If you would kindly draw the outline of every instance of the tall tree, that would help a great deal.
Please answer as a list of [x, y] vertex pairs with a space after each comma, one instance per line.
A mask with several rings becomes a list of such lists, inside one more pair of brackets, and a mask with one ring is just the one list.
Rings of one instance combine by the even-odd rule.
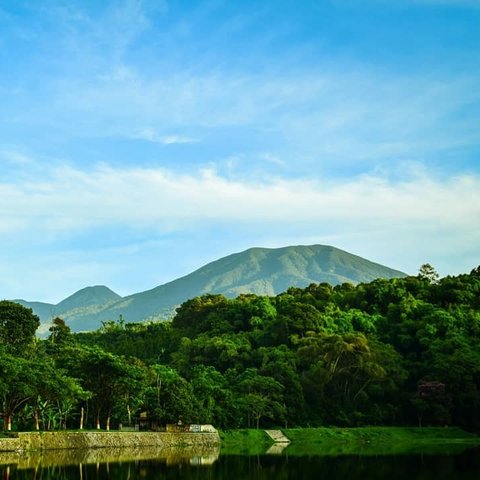
[[38, 377], [35, 363], [28, 359], [7, 354], [0, 354], [0, 398], [3, 414], [4, 430], [11, 430], [14, 415], [18, 410], [30, 400], [36, 397], [37, 393], [37, 389]]
[[200, 421], [199, 416], [200, 412], [196, 409], [196, 400], [193, 394], [192, 386], [174, 369], [165, 365], [155, 364], [150, 368], [150, 387], [146, 390], [145, 401], [145, 406], [149, 419], [159, 424], [176, 423], [180, 420], [187, 423], [193, 420]]
[[62, 344], [71, 343], [73, 339], [73, 336], [70, 328], [61, 317], [57, 317], [53, 319], [51, 327], [49, 328], [50, 334], [48, 339], [51, 343], [56, 344]]
[[418, 276], [420, 279], [428, 281], [430, 283], [437, 283], [439, 279], [439, 275], [433, 266], [428, 263], [421, 265]]
[[284, 387], [272, 377], [260, 375], [257, 369], [253, 368], [249, 368], [239, 375], [236, 381], [236, 389], [240, 405], [243, 407], [249, 427], [252, 423], [258, 430], [261, 419], [265, 417], [276, 423], [283, 423], [285, 419], [285, 406], [283, 396]]
[[27, 355], [29, 347], [33, 344], [36, 330], [40, 324], [40, 320], [38, 316], [34, 314], [32, 310], [14, 302], [4, 300], [0, 302], [0, 344], [4, 345], [6, 351], [19, 355]]

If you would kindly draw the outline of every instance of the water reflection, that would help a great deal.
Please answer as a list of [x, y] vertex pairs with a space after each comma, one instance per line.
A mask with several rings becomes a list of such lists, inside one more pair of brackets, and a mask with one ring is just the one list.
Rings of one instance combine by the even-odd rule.
[[[124, 478], [110, 475], [112, 468], [117, 472], [119, 466], [127, 466], [129, 472], [141, 464], [152, 460], [167, 467], [179, 465], [206, 466], [212, 465], [219, 458], [220, 446], [181, 447], [149, 448], [127, 448], [112, 449], [108, 448], [90, 449], [56, 450], [29, 452], [0, 452], [0, 478], [6, 479], [21, 478], [63, 478], [67, 479], [80, 478], [91, 478], [84, 476], [95, 474], [94, 478]], [[126, 478], [131, 478], [130, 472]], [[98, 476], [102, 472], [102, 476]]]
[[288, 443], [273, 443], [275, 444], [271, 445], [265, 453], [268, 455], [279, 455], [283, 453], [284, 451], [289, 445]]
[[218, 448], [198, 449], [187, 448], [122, 450], [52, 451], [34, 455], [12, 454], [0, 456], [0, 479], [43, 479], [85, 480], [102, 479], [121, 480], [180, 479], [185, 480], [248, 479], [259, 480], [314, 479], [343, 480], [347, 479], [392, 480], [478, 480], [480, 472], [480, 450], [463, 447], [463, 452], [455, 451], [431, 454], [427, 451], [405, 454], [387, 455], [375, 454], [372, 449], [368, 455], [328, 455], [320, 449], [315, 453], [312, 449], [302, 452], [299, 445], [294, 450], [292, 445], [280, 452], [258, 455], [241, 455], [222, 452], [219, 457]]

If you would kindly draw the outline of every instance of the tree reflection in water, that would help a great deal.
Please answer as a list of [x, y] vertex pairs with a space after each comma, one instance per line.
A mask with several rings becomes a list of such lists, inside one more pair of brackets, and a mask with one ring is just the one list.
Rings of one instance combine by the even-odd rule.
[[[119, 457], [110, 455], [111, 460], [86, 463], [44, 464], [41, 457], [30, 456], [28, 461], [0, 465], [1, 478], [6, 480], [15, 479], [24, 480], [28, 479], [45, 480], [55, 479], [70, 480], [96, 480], [100, 479], [119, 480], [180, 479], [184, 480], [223, 479], [227, 480], [248, 479], [258, 480], [315, 479], [324, 478], [330, 480], [361, 479], [418, 480], [468, 480], [479, 478], [480, 470], [480, 449], [470, 449], [460, 453], [428, 455], [423, 453], [403, 455], [365, 455], [361, 456], [347, 455], [336, 456], [324, 455], [302, 455], [297, 451], [294, 456], [287, 453], [275, 455], [218, 455], [218, 451], [203, 456], [194, 451], [190, 456], [186, 450], [174, 452], [170, 451], [168, 455], [160, 451], [156, 457], [145, 458], [145, 456], [135, 459], [127, 455], [123, 460]], [[62, 453], [56, 451], [59, 461]]]

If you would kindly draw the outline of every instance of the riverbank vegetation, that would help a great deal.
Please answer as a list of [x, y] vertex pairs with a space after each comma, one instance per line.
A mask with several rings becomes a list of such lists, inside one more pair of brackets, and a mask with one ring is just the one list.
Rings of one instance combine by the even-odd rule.
[[420, 275], [357, 285], [345, 284], [333, 287], [325, 283], [304, 288], [292, 288], [274, 297], [243, 295], [231, 300], [219, 295], [207, 295], [189, 300], [181, 305], [172, 321], [144, 324], [128, 323], [128, 318], [105, 322], [98, 331], [73, 335], [63, 319], [54, 318], [48, 339], [40, 340], [34, 336], [39, 320], [30, 310], [8, 301], [0, 301], [0, 397], [4, 429], [40, 429], [130, 426], [141, 421], [146, 428], [171, 423], [211, 423], [222, 428], [261, 427], [396, 425], [454, 425], [479, 431], [480, 424], [480, 267], [467, 274], [440, 279], [429, 265], [421, 267]]

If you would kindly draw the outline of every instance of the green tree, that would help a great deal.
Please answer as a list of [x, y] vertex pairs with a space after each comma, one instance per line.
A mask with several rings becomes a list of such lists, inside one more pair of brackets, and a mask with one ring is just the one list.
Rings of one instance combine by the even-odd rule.
[[90, 393], [84, 390], [76, 379], [68, 376], [63, 369], [57, 367], [54, 363], [52, 358], [37, 356], [34, 361], [37, 378], [36, 387], [36, 397], [30, 402], [35, 422], [35, 427], [38, 431], [40, 420], [44, 429], [66, 428], [69, 417], [79, 402], [90, 397]]
[[198, 419], [198, 413], [196, 402], [191, 384], [184, 379], [175, 369], [164, 365], [156, 364], [150, 367], [150, 379], [149, 386], [146, 391], [144, 405], [149, 419], [159, 425], [170, 423], [176, 423], [180, 421], [188, 423], [195, 419]]
[[343, 423], [355, 423], [368, 403], [368, 387], [377, 382], [383, 382], [386, 377], [386, 371], [380, 359], [372, 349], [368, 340], [362, 333], [350, 333], [342, 335], [337, 334], [329, 335], [321, 334], [300, 340], [298, 352], [300, 366], [304, 371], [302, 379], [308, 403], [319, 411], [328, 420]]
[[275, 422], [283, 423], [285, 419], [285, 408], [283, 398], [283, 393], [284, 387], [272, 377], [260, 375], [257, 369], [253, 368], [247, 368], [236, 380], [237, 385], [235, 389], [237, 393], [239, 404], [243, 407], [248, 426], [254, 425], [258, 429], [262, 418], [266, 417]]
[[49, 329], [50, 334], [48, 339], [52, 344], [61, 345], [73, 342], [73, 336], [70, 328], [61, 317], [56, 317], [52, 320], [52, 324]]
[[183, 376], [189, 376], [188, 373], [194, 366], [201, 364], [213, 366], [219, 371], [223, 373], [230, 368], [241, 368], [244, 364], [248, 363], [252, 348], [247, 334], [242, 332], [237, 334], [225, 334], [218, 336], [210, 336], [206, 334], [202, 334], [191, 340], [188, 338], [183, 338], [178, 351], [172, 354], [173, 364]]
[[285, 410], [285, 425], [289, 424], [293, 425], [301, 423], [306, 420], [305, 411], [305, 402], [304, 395], [297, 369], [295, 353], [285, 345], [281, 345], [277, 347], [261, 347], [257, 352], [259, 359], [259, 373], [264, 376], [272, 378], [282, 385], [283, 389], [283, 403]]
[[428, 263], [421, 265], [418, 276], [419, 279], [424, 280], [431, 284], [437, 283], [439, 279], [439, 275], [436, 271], [433, 266]]
[[226, 377], [212, 366], [198, 365], [193, 368], [191, 380], [190, 381], [197, 404], [197, 417], [201, 423], [209, 423], [224, 427], [234, 424], [235, 410], [235, 398], [228, 387]]
[[29, 359], [13, 356], [9, 354], [0, 354], [0, 395], [2, 407], [4, 429], [8, 430], [12, 429], [13, 418], [16, 412], [30, 400], [36, 397], [37, 393], [37, 389], [38, 375], [33, 362]]
[[34, 341], [36, 331], [40, 323], [38, 316], [34, 315], [32, 310], [14, 302], [4, 300], [0, 302], [0, 344], [9, 352], [19, 355], [27, 355]]
[[176, 311], [176, 314], [172, 322], [173, 328], [179, 332], [181, 336], [189, 337], [191, 338], [199, 334], [214, 330], [218, 333], [227, 332], [231, 330], [231, 326], [225, 319], [223, 315], [218, 314], [229, 306], [229, 301], [222, 295], [217, 295], [207, 294], [200, 297], [196, 297], [183, 303]]
[[142, 398], [144, 387], [144, 380], [146, 373], [142, 367], [136, 362], [132, 362], [124, 357], [116, 356], [97, 347], [73, 347], [64, 351], [60, 360], [71, 375], [80, 379], [82, 387], [93, 394], [89, 405], [93, 408], [95, 428], [100, 429], [102, 417], [103, 418], [106, 430], [110, 429], [112, 412], [121, 410], [130, 416], [131, 405], [140, 403], [132, 400], [138, 397]]

